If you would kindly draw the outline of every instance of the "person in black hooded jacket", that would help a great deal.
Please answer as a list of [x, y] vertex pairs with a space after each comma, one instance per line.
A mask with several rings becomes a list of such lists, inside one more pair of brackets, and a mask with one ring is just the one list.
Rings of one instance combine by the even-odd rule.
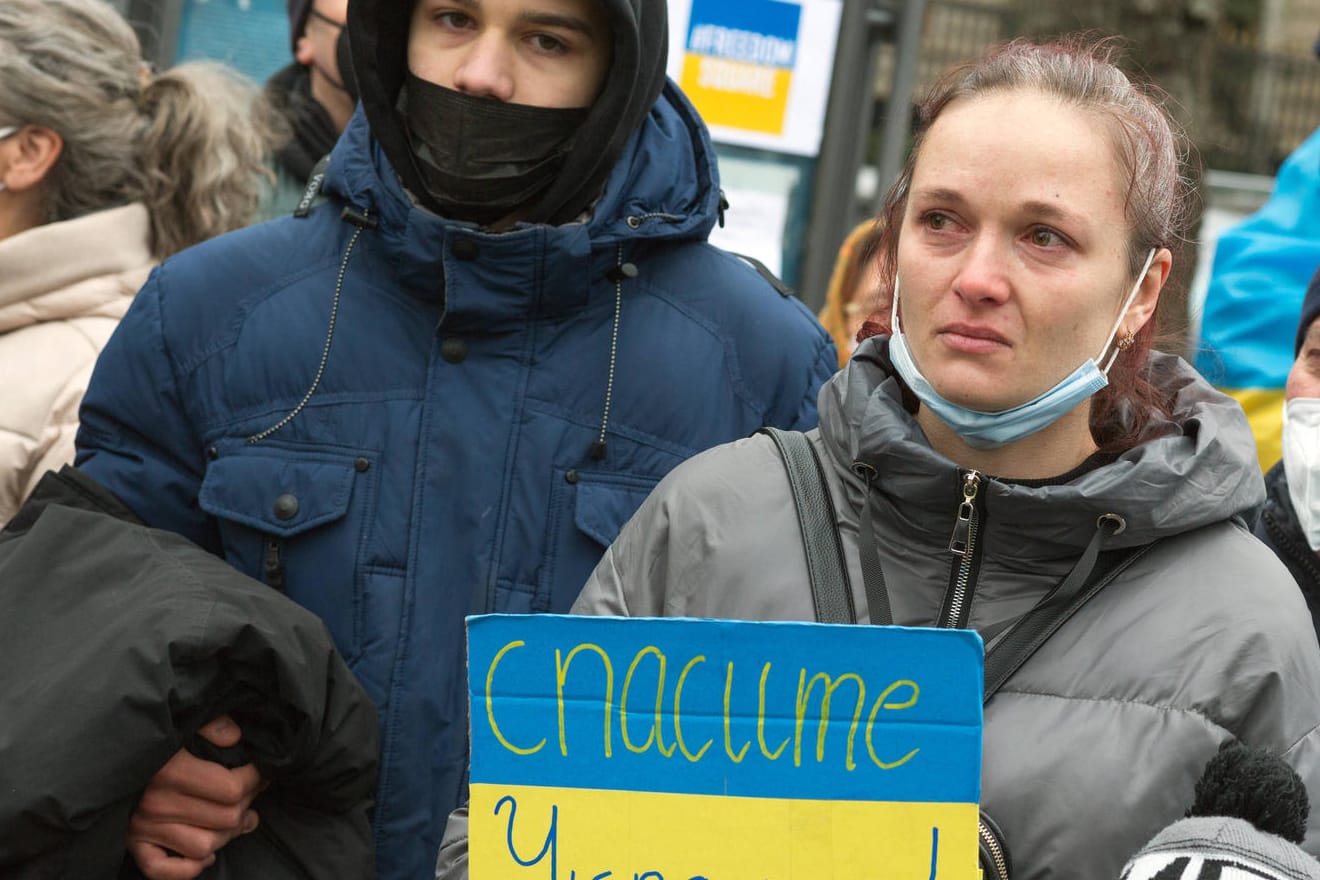
[[1268, 545], [1292, 573], [1307, 602], [1316, 630], [1320, 634], [1320, 319], [1320, 271], [1310, 282], [1304, 298], [1295, 339], [1295, 359], [1286, 381], [1283, 427], [1283, 458], [1265, 475], [1267, 499], [1254, 528], [1255, 535]]

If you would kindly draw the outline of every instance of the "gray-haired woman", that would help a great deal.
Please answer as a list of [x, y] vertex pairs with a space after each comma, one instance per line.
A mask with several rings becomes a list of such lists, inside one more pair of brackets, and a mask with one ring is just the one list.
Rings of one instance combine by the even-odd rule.
[[137, 38], [128, 23], [105, 0], [4, 0], [0, 5], [0, 525], [5, 524], [45, 470], [72, 461], [79, 404], [96, 357], [153, 265], [170, 254], [252, 220], [268, 174], [263, 163], [276, 142], [275, 116], [265, 110], [256, 87], [216, 63], [183, 64], [157, 76], [144, 62]]

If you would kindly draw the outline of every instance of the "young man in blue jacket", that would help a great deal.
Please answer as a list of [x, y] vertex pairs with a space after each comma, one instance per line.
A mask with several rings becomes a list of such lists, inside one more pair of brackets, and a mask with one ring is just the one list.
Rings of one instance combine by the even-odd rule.
[[[746, 263], [705, 242], [722, 209], [713, 149], [697, 113], [666, 76], [667, 9], [656, 0], [350, 0], [348, 25], [362, 104], [331, 156], [317, 208], [208, 242], [163, 264], [147, 282], [101, 359], [82, 407], [78, 465], [150, 525], [179, 532], [318, 613], [378, 708], [382, 748], [374, 827], [379, 873], [384, 880], [429, 877], [446, 815], [464, 796], [467, 737], [464, 615], [483, 612], [566, 612], [601, 554], [656, 482], [687, 456], [769, 425], [807, 429], [816, 423], [816, 390], [836, 364], [832, 343], [804, 306], [782, 295]], [[253, 827], [261, 806], [257, 768], [225, 770], [180, 752], [156, 777], [133, 817], [129, 852], [152, 879], [196, 876], [224, 842]], [[226, 742], [240, 734], [220, 719]]]

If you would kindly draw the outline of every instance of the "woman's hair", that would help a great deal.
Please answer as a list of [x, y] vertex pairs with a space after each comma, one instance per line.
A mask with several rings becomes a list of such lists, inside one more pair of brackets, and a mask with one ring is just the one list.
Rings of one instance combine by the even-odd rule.
[[118, 12], [103, 0], [0, 0], [0, 125], [39, 125], [57, 132], [63, 140], [62, 152], [42, 183], [45, 223], [65, 220], [141, 201], [149, 211], [153, 254], [161, 259], [183, 248], [250, 222], [272, 176], [263, 163], [283, 131], [277, 116], [264, 102], [256, 86], [219, 63], [186, 63], [156, 76], [143, 60], [137, 36]]
[[[1126, 179], [1126, 212], [1129, 225], [1128, 270], [1134, 281], [1151, 248], [1169, 248], [1176, 260], [1192, 217], [1194, 186], [1185, 171], [1193, 151], [1184, 133], [1163, 105], [1161, 94], [1153, 87], [1134, 84], [1114, 63], [1118, 49], [1113, 42], [1074, 36], [1043, 45], [1020, 39], [995, 47], [979, 60], [956, 68], [943, 77], [921, 104], [912, 149], [900, 175], [888, 193], [880, 219], [883, 238], [881, 244], [882, 306], [872, 317], [861, 335], [889, 332], [889, 310], [897, 264], [898, 241], [913, 171], [927, 131], [945, 110], [958, 100], [1005, 92], [1036, 91], [1097, 115], [1106, 124], [1120, 168]], [[1138, 443], [1152, 414], [1167, 413], [1168, 403], [1145, 377], [1148, 357], [1157, 329], [1153, 319], [1137, 334], [1135, 344], [1119, 355], [1109, 372], [1110, 384], [1093, 398], [1090, 427], [1097, 444], [1105, 451], [1121, 451]]]
[[[876, 269], [875, 257], [879, 251], [881, 240], [881, 228], [874, 219], [869, 219], [856, 226], [848, 235], [839, 250], [827, 289], [825, 304], [817, 317], [831, 336], [837, 349], [840, 368], [848, 361], [852, 340], [848, 331], [850, 314], [855, 314], [854, 309], [863, 308], [868, 315], [874, 303], [870, 301], [874, 291], [871, 283]], [[859, 302], [859, 296], [867, 296], [866, 302]]]

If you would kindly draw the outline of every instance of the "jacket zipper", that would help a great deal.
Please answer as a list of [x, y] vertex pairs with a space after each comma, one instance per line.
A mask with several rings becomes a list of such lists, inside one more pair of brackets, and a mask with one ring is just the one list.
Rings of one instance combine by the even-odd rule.
[[1008, 868], [1004, 850], [998, 837], [982, 818], [979, 823], [978, 832], [983, 852], [988, 854], [994, 870], [994, 876], [988, 880], [1009, 880]]
[[941, 628], [954, 628], [963, 626], [966, 608], [976, 572], [976, 544], [979, 520], [976, 504], [983, 477], [978, 471], [968, 470], [963, 477], [962, 500], [958, 509], [948, 549], [955, 558], [956, 567], [945, 604], [937, 624]]
[[282, 542], [277, 536], [265, 536], [265, 549], [263, 567], [265, 584], [283, 593], [285, 585], [285, 579], [284, 566], [282, 558]]

